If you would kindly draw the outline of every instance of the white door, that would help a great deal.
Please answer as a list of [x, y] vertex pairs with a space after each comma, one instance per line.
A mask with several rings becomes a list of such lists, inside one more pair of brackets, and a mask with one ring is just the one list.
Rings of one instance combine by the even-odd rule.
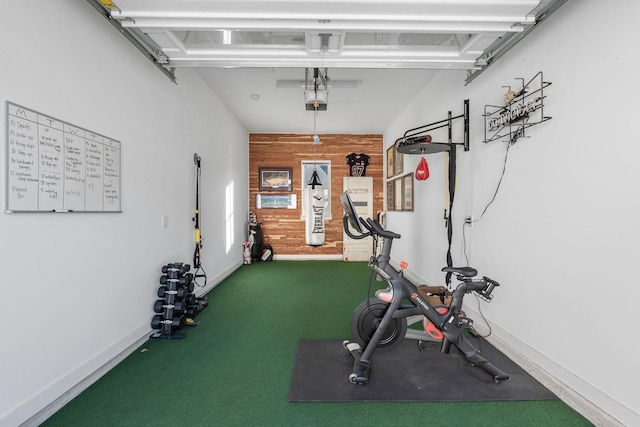
[[[343, 191], [348, 191], [357, 213], [361, 218], [374, 218], [373, 209], [373, 177], [343, 177]], [[343, 261], [368, 261], [372, 255], [373, 243], [373, 238], [369, 237], [362, 239], [353, 239], [343, 232]]]

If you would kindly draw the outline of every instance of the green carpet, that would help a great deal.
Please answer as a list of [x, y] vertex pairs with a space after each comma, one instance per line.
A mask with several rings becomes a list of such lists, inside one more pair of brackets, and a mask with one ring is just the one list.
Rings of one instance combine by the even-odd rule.
[[[589, 422], [561, 401], [532, 401], [408, 403], [306, 403], [288, 401], [297, 342], [301, 339], [349, 339], [351, 311], [366, 297], [370, 272], [365, 263], [346, 263], [338, 261], [274, 261], [243, 266], [209, 293], [210, 304], [197, 318], [200, 326], [182, 329], [187, 338], [178, 341], [150, 340], [43, 424], [47, 426], [369, 426], [412, 425], [465, 426], [590, 426]], [[155, 298], [150, 294], [150, 305]]]

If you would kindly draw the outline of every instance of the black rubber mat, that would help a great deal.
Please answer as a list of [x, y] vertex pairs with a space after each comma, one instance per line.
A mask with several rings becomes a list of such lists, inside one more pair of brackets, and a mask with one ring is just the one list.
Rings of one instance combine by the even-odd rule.
[[353, 367], [353, 358], [340, 340], [299, 340], [288, 401], [328, 401], [332, 402], [355, 401], [488, 401], [511, 400], [549, 400], [558, 399], [555, 395], [484, 339], [472, 338], [474, 344], [485, 358], [508, 374], [512, 379], [496, 384], [488, 374], [467, 362], [462, 354], [453, 345], [449, 354], [442, 354], [437, 343], [427, 343], [426, 348], [420, 351], [415, 340], [405, 339], [399, 347], [387, 352], [376, 352], [372, 358], [370, 378], [366, 385], [354, 385], [348, 379]]

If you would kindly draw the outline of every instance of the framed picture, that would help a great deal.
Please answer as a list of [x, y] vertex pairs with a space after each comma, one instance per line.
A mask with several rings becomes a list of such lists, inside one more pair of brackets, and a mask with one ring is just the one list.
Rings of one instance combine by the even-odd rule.
[[414, 176], [413, 173], [411, 173], [402, 177], [403, 182], [402, 189], [403, 187], [402, 208], [403, 211], [413, 211], [413, 180]]
[[398, 211], [402, 211], [403, 209], [403, 179], [401, 178], [397, 178], [393, 180], [394, 184], [395, 204], [395, 210]]
[[390, 178], [394, 176], [394, 164], [395, 166], [394, 157], [394, 153], [395, 149], [393, 145], [392, 147], [388, 148], [387, 151], [387, 178]]
[[387, 207], [387, 211], [394, 211], [395, 209], [395, 198], [394, 193], [395, 185], [393, 180], [389, 180], [388, 182], [387, 180], [387, 197], [386, 201]]
[[296, 194], [256, 194], [256, 209], [276, 208], [287, 209], [297, 209], [297, 199]]
[[292, 192], [292, 168], [262, 167], [264, 168], [259, 168], [259, 192]]
[[397, 151], [394, 144], [394, 165], [393, 169], [394, 171], [394, 175], [401, 175], [403, 172], [403, 154], [398, 152]]

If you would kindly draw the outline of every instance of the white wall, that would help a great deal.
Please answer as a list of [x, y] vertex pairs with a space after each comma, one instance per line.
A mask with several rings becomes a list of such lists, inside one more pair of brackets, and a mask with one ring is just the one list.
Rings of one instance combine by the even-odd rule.
[[[161, 266], [174, 261], [191, 263], [194, 245], [195, 172], [194, 151], [202, 156], [202, 230], [204, 239], [203, 264], [209, 276], [209, 289], [241, 264], [241, 244], [245, 234], [248, 193], [248, 134], [195, 71], [179, 70], [175, 86], [87, 3], [65, 0], [53, 2], [4, 1], [0, 5], [0, 56], [1, 60], [0, 97], [2, 108], [0, 135], [5, 136], [5, 104], [7, 100], [108, 136], [122, 142], [122, 213], [102, 214], [0, 214], [2, 274], [2, 311], [3, 342], [0, 346], [0, 425], [16, 425], [26, 420], [137, 341], [148, 336]], [[2, 201], [5, 199], [5, 148], [0, 151]], [[226, 189], [233, 182], [233, 199], [227, 208]], [[233, 212], [233, 221], [227, 234], [227, 210]], [[168, 215], [168, 228], [161, 228], [161, 215]]]
[[[484, 217], [471, 228], [466, 228], [469, 264], [502, 283], [492, 303], [483, 307], [497, 341], [502, 341], [605, 413], [602, 423], [613, 422], [606, 414], [624, 425], [640, 425], [640, 401], [637, 397], [638, 368], [636, 330], [640, 287], [634, 283], [640, 233], [636, 215], [640, 209], [640, 136], [638, 132], [637, 79], [640, 57], [633, 31], [640, 8], [640, 3], [630, 0], [607, 4], [594, 0], [567, 3], [565, 6], [466, 88], [464, 73], [441, 73], [384, 135], [387, 147], [407, 129], [445, 118], [448, 110], [461, 114], [463, 99], [471, 100], [471, 152], [458, 151], [458, 189], [454, 211], [454, 264], [467, 265], [462, 248], [462, 226], [464, 215], [471, 213], [477, 219], [495, 191], [504, 161], [507, 142], [483, 143], [483, 106], [502, 102], [506, 90], [502, 86], [519, 84], [516, 78], [530, 79], [541, 70], [552, 85], [546, 90], [545, 113], [554, 119], [527, 130], [527, 137], [511, 147], [504, 179], [497, 198]], [[414, 213], [388, 213], [388, 228], [404, 235], [395, 248], [394, 260], [408, 260], [410, 274], [427, 282], [442, 283], [441, 267], [445, 265], [446, 239], [443, 216], [445, 154], [427, 155], [431, 170], [430, 180], [416, 183]], [[405, 171], [414, 171], [421, 156], [405, 156]]]

